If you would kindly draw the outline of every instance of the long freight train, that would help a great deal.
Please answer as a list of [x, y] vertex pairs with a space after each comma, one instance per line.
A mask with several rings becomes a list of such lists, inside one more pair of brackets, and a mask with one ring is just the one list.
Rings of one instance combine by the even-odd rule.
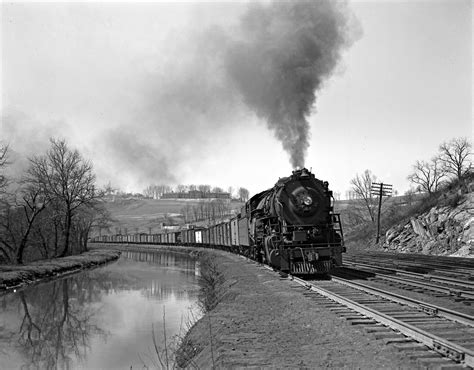
[[195, 227], [157, 234], [118, 235], [97, 237], [92, 241], [99, 242], [157, 244], [172, 244], [220, 248], [241, 254], [274, 267], [284, 272], [295, 274], [328, 274], [333, 268], [342, 266], [342, 254], [345, 250], [340, 215], [334, 212], [332, 191], [328, 189], [328, 183], [317, 179], [311, 172], [304, 168], [293, 171], [292, 175], [278, 180], [274, 187], [253, 196], [242, 208], [240, 213], [228, 221], [208, 227]]

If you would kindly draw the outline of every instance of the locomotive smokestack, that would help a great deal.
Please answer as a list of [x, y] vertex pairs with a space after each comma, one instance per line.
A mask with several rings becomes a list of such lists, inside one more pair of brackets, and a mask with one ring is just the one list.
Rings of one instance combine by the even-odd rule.
[[316, 100], [316, 92], [321, 89], [323, 83], [332, 73], [340, 58], [341, 51], [352, 43], [348, 31], [351, 18], [345, 3], [339, 1], [319, 0], [317, 1], [282, 1], [260, 4], [251, 4], [241, 20], [241, 36], [239, 40], [231, 44], [226, 56], [226, 69], [233, 83], [241, 93], [244, 101], [259, 117], [263, 118], [289, 155], [293, 168], [303, 167], [307, 150], [309, 146], [310, 126], [307, 119]]

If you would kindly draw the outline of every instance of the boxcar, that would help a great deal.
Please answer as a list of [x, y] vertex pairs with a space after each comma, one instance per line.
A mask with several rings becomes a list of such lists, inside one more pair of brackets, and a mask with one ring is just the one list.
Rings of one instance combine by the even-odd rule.
[[186, 230], [186, 242], [191, 245], [195, 244], [196, 242], [195, 231], [194, 227], [193, 229], [190, 229]]
[[231, 246], [231, 230], [230, 221], [226, 222], [225, 222], [224, 226], [225, 230], [225, 245], [227, 246]]
[[180, 231], [180, 236], [182, 244], [186, 245], [187, 243], [188, 245], [188, 230], [186, 229], [184, 229]]
[[212, 227], [212, 231], [214, 239], [213, 245], [218, 245], [219, 243], [219, 230], [218, 225], [216, 225]]
[[249, 246], [249, 234], [248, 225], [247, 223], [248, 219], [247, 217], [243, 217], [239, 219], [238, 224], [238, 238], [239, 236], [238, 244], [242, 246]]
[[231, 235], [231, 245], [235, 246], [239, 245], [238, 228], [238, 219], [239, 218], [235, 217], [230, 221]]
[[207, 229], [202, 230], [202, 243], [205, 245], [209, 245], [210, 243], [210, 232], [209, 228], [205, 228]]
[[214, 245], [216, 244], [215, 231], [215, 226], [210, 226], [208, 230], [209, 230], [209, 243], [210, 245]]
[[216, 245], [222, 245], [222, 224], [218, 224], [217, 226], [216, 224]]
[[203, 230], [199, 229], [195, 229], [193, 230], [194, 234], [194, 240], [195, 244], [202, 244], [203, 242]]
[[176, 231], [178, 232], [173, 232], [174, 236], [174, 243], [181, 243], [182, 241], [181, 236], [182, 236], [180, 231]]
[[168, 232], [168, 241], [170, 244], [174, 244], [176, 241], [176, 237], [175, 239], [176, 234], [173, 232]]

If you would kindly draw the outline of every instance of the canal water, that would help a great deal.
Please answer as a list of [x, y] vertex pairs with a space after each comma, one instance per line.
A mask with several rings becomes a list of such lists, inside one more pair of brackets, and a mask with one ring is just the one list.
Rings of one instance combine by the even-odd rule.
[[[162, 363], [166, 361], [166, 347], [171, 368], [174, 358], [172, 351], [173, 343], [179, 335], [183, 335], [191, 322], [200, 316], [197, 306], [199, 266], [197, 262], [186, 255], [167, 252], [123, 252], [119, 260], [106, 266], [58, 280], [33, 286], [27, 289], [0, 297], [0, 369], [47, 369], [51, 368], [70, 369], [127, 369], [160, 368], [160, 363], [156, 353], [160, 352]], [[153, 343], [153, 332], [157, 347]]]

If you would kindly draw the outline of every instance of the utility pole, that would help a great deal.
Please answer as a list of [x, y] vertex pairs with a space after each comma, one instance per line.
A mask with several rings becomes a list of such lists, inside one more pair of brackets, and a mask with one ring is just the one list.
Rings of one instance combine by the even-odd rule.
[[391, 196], [392, 192], [392, 185], [390, 184], [378, 183], [372, 183], [371, 190], [371, 194], [374, 195], [379, 196], [378, 214], [377, 221], [377, 225], [376, 244], [380, 243], [379, 242], [380, 236], [380, 221], [381, 213], [382, 197], [385, 196]]

